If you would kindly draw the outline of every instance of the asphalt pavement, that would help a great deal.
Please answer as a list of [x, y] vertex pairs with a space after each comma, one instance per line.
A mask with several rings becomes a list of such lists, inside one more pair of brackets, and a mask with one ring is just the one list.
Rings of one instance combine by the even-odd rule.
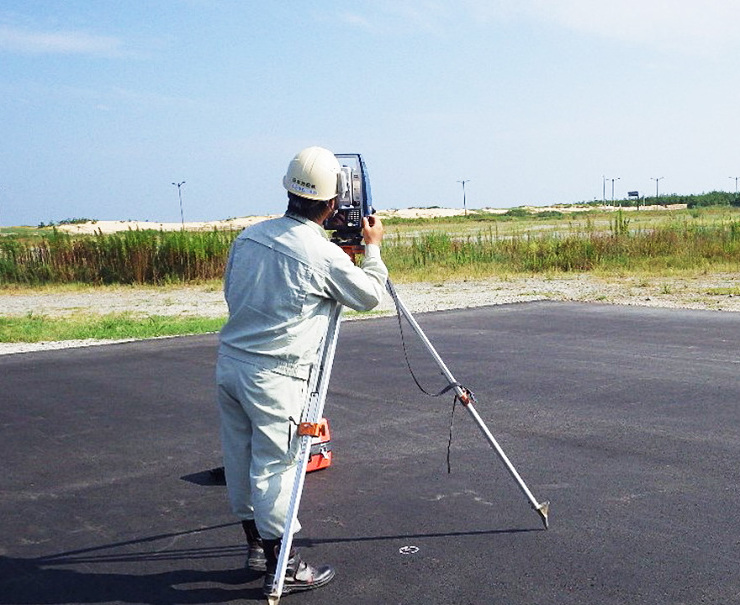
[[[740, 602], [740, 515], [737, 508], [740, 459], [740, 314], [540, 302], [417, 315], [419, 322], [456, 378], [476, 394], [477, 410], [538, 501], [550, 500], [550, 529], [546, 529], [465, 410], [448, 393], [436, 398], [422, 394], [409, 373], [431, 394], [446, 383], [407, 324], [403, 326], [404, 346], [396, 317], [347, 322], [342, 327], [326, 409], [332, 431], [333, 466], [308, 476], [300, 514], [304, 529], [296, 540], [309, 562], [335, 564], [336, 580], [318, 591], [284, 597], [281, 602], [312, 604], [684, 604]], [[224, 486], [208, 472], [221, 464], [213, 379], [217, 337], [198, 336], [0, 357], [0, 604], [140, 603], [145, 604], [262, 603], [261, 578], [246, 569], [242, 530], [229, 513]]]

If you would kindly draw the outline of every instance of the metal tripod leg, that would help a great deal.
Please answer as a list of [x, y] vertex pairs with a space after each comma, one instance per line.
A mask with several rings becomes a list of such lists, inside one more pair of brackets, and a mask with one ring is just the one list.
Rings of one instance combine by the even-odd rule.
[[[334, 307], [330, 313], [329, 322], [322, 346], [319, 361], [309, 380], [306, 405], [303, 422], [317, 424], [321, 419], [332, 368], [341, 319], [342, 307], [339, 303], [334, 303]], [[300, 440], [297, 468], [287, 515], [275, 577], [271, 593], [268, 597], [268, 604], [273, 605], [279, 603], [284, 584], [285, 574], [292, 544], [293, 537], [310, 454], [312, 437], [308, 435], [295, 436]]]
[[457, 396], [471, 415], [483, 434], [521, 490], [529, 501], [532, 507], [540, 516], [545, 528], [548, 528], [549, 501], [538, 503], [533, 495], [500, 446], [476, 411], [468, 392], [461, 387], [447, 367], [411, 313], [397, 295], [392, 284], [388, 279], [387, 289], [394, 301], [399, 312], [404, 316], [425, 346], [454, 390]]

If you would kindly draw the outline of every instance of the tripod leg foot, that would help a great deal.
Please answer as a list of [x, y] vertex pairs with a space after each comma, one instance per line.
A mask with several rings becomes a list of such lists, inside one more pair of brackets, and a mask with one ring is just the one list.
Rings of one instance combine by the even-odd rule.
[[545, 529], [549, 528], [548, 518], [549, 508], [549, 501], [546, 501], [535, 507], [542, 520], [544, 525]]

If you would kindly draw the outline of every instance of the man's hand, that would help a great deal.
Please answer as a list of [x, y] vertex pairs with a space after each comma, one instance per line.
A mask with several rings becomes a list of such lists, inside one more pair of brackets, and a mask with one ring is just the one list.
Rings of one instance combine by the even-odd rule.
[[379, 217], [372, 215], [363, 218], [363, 229], [362, 231], [365, 244], [374, 244], [380, 246], [381, 242], [383, 238], [384, 230], [382, 223]]

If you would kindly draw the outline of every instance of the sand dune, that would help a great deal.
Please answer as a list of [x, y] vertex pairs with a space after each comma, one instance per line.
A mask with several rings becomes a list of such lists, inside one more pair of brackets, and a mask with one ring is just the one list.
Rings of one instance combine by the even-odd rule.
[[[73, 234], [112, 233], [120, 231], [150, 229], [168, 231], [180, 230], [183, 226], [181, 222], [125, 221], [111, 221], [101, 220], [77, 224], [58, 226], [59, 230]], [[382, 218], [432, 218], [458, 216], [465, 213], [465, 209], [455, 208], [408, 208], [383, 210], [376, 213]], [[217, 221], [195, 222], [188, 222], [184, 224], [186, 230], [195, 231], [209, 231], [214, 229], [225, 230], [231, 229], [240, 230], [255, 223], [277, 216], [278, 215], [268, 215], [264, 216], [249, 216]], [[587, 207], [569, 206], [565, 207], [553, 206], [544, 207], [526, 206], [526, 209], [533, 213], [549, 211], [572, 212], [582, 211], [586, 209], [593, 210], [614, 211], [619, 207], [609, 206]], [[667, 209], [677, 209], [686, 208], [685, 203], [667, 206], [643, 206], [640, 210]], [[509, 210], [504, 208], [484, 208], [482, 209], [469, 209], [469, 213], [485, 212], [503, 214]], [[623, 211], [636, 211], [636, 207], [623, 207]]]

